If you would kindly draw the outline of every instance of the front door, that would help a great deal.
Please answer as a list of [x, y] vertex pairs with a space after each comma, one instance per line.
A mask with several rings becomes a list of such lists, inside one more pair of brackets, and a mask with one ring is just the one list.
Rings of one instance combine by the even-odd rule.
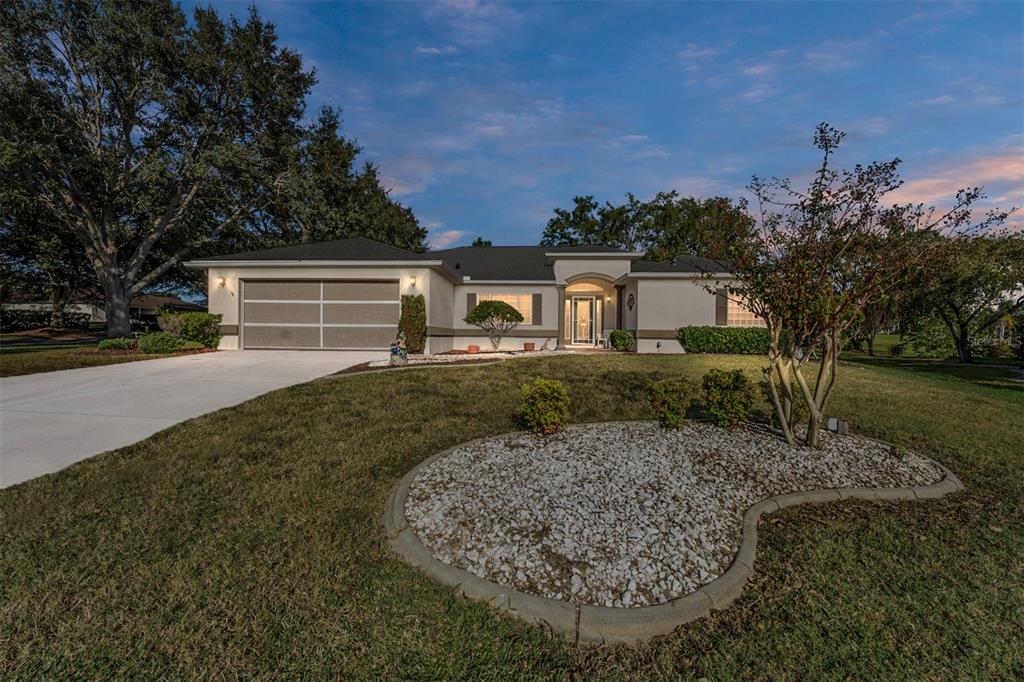
[[595, 296], [573, 296], [572, 301], [572, 323], [571, 344], [593, 344], [595, 340], [594, 335], [595, 309]]

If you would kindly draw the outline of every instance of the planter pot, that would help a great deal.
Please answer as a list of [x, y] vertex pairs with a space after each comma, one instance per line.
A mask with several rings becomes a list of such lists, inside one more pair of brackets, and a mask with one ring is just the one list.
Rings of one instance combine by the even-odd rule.
[[471, 354], [479, 353], [480, 349], [480, 347], [476, 345], [472, 345], [468, 346], [467, 352]]
[[530, 352], [535, 350], [535, 343], [529, 342], [524, 342], [523, 346], [525, 352]]

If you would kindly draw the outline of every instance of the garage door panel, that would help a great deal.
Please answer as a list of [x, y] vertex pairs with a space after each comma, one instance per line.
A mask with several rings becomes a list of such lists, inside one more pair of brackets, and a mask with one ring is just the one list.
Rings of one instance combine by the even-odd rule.
[[354, 304], [328, 303], [324, 302], [323, 321], [328, 324], [397, 324], [399, 316], [399, 306], [395, 304]]
[[332, 349], [387, 348], [396, 333], [400, 310], [398, 281], [367, 280], [332, 281], [244, 280], [243, 287], [241, 342], [245, 348]]
[[244, 346], [250, 348], [320, 348], [320, 327], [274, 326], [254, 326], [246, 325], [244, 331]]
[[320, 301], [320, 281], [302, 282], [271, 281], [246, 281], [244, 285], [244, 295], [246, 301], [259, 300], [299, 300]]
[[324, 327], [323, 332], [324, 348], [387, 348], [397, 333], [393, 327]]
[[244, 318], [247, 323], [307, 323], [320, 324], [320, 303], [259, 303], [245, 302], [244, 307]]
[[398, 281], [390, 281], [386, 282], [324, 282], [324, 301], [372, 301], [383, 300], [396, 301], [400, 299]]

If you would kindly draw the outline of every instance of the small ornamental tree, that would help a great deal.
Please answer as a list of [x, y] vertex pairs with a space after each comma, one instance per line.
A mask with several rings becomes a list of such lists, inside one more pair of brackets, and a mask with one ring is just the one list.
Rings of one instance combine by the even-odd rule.
[[492, 300], [483, 300], [463, 320], [468, 324], [472, 324], [486, 331], [494, 351], [498, 350], [503, 337], [507, 332], [516, 328], [524, 319], [521, 313], [509, 304], [502, 301]]
[[[793, 413], [797, 399], [805, 402], [809, 411], [806, 445], [818, 447], [829, 399], [837, 380], [842, 336], [863, 319], [869, 308], [882, 304], [888, 296], [906, 290], [915, 275], [934, 261], [942, 235], [987, 228], [1004, 220], [1007, 213], [991, 212], [972, 226], [972, 205], [983, 196], [979, 187], [959, 191], [951, 209], [943, 213], [919, 204], [892, 204], [885, 196], [901, 185], [897, 171], [900, 159], [839, 171], [831, 168], [830, 161], [844, 134], [823, 122], [816, 131], [814, 141], [824, 158], [806, 193], [795, 189], [788, 180], [754, 178], [750, 186], [759, 203], [760, 214], [755, 233], [728, 246], [728, 269], [740, 282], [732, 287], [750, 309], [765, 321], [770, 339], [765, 377], [772, 407], [789, 444], [796, 444]], [[803, 374], [806, 367], [816, 368], [814, 381]]]

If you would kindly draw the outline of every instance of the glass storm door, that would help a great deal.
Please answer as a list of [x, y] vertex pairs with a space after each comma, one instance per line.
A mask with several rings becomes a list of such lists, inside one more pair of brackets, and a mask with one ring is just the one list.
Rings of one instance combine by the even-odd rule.
[[572, 330], [571, 343], [576, 344], [594, 344], [594, 325], [595, 297], [572, 297]]

